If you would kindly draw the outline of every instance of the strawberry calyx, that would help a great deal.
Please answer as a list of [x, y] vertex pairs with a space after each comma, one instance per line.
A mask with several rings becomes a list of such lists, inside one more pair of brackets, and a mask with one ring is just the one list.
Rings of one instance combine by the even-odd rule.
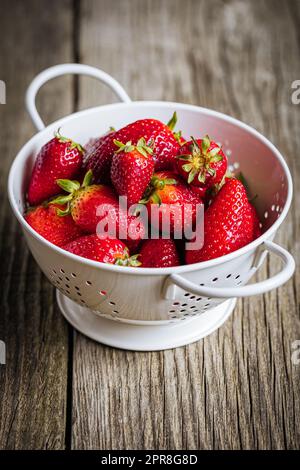
[[127, 266], [136, 267], [141, 266], [142, 263], [138, 260], [138, 258], [140, 255], [141, 254], [137, 254], [130, 256], [129, 257], [129, 252], [128, 248], [126, 248], [123, 255], [119, 254], [116, 255], [114, 264], [120, 266]]
[[92, 170], [88, 170], [84, 177], [82, 184], [76, 180], [61, 179], [57, 179], [56, 182], [59, 187], [69, 194], [62, 194], [58, 196], [51, 200], [48, 204], [56, 204], [63, 205], [67, 204], [65, 210], [57, 209], [57, 215], [61, 216], [65, 216], [70, 214], [71, 208], [71, 202], [74, 198], [77, 192], [91, 185], [93, 177]]
[[133, 145], [131, 141], [126, 142], [126, 144], [125, 144], [120, 141], [115, 139], [113, 140], [114, 144], [118, 147], [118, 150], [114, 153], [126, 152], [124, 153], [129, 153], [135, 150], [145, 157], [146, 157], [150, 154], [151, 155], [153, 154], [153, 150], [151, 146], [146, 144], [148, 143], [146, 141], [143, 137], [138, 140], [137, 145]]
[[158, 193], [158, 191], [162, 190], [164, 189], [166, 185], [175, 185], [177, 184], [177, 180], [173, 178], [159, 178], [158, 176], [154, 175], [151, 179], [150, 183], [144, 195], [143, 199], [139, 201], [139, 204], [147, 204], [150, 200], [150, 199], [156, 204], [162, 205], [161, 204], [161, 199]]
[[192, 136], [191, 154], [186, 154], [178, 155], [177, 158], [186, 162], [182, 167], [184, 171], [188, 173], [188, 178], [187, 182], [191, 184], [197, 175], [197, 177], [199, 182], [204, 184], [206, 180], [206, 172], [211, 176], [215, 176], [215, 169], [211, 167], [211, 163], [217, 163], [223, 159], [222, 155], [219, 154], [221, 149], [218, 145], [210, 150], [211, 144], [211, 140], [207, 134], [201, 141], [201, 146]]
[[54, 133], [54, 137], [61, 143], [68, 143], [71, 145], [67, 148], [69, 148], [69, 150], [77, 149], [80, 153], [84, 153], [85, 150], [83, 146], [82, 146], [78, 143], [74, 142], [72, 139], [65, 137], [60, 134], [60, 129], [62, 128], [60, 128]]

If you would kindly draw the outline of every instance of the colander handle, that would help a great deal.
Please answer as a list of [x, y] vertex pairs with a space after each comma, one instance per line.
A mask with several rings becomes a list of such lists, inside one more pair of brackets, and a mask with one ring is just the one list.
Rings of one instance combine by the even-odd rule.
[[[170, 275], [168, 279], [170, 288], [172, 284], [196, 295], [208, 297], [223, 298], [246, 297], [265, 293], [282, 285], [293, 275], [295, 268], [295, 261], [291, 254], [283, 248], [276, 244], [270, 241], [264, 241], [264, 248], [268, 251], [280, 257], [283, 262], [283, 266], [281, 271], [272, 277], [261, 282], [239, 287], [222, 287], [200, 286], [186, 279], [179, 275], [175, 274]], [[169, 298], [168, 293], [167, 296]]]
[[95, 78], [108, 86], [117, 96], [121, 101], [127, 103], [131, 102], [131, 99], [123, 88], [115, 79], [105, 72], [97, 68], [91, 66], [73, 63], [68, 64], [62, 64], [51, 67], [38, 74], [31, 83], [26, 92], [26, 106], [29, 114], [38, 131], [44, 130], [45, 126], [36, 108], [36, 96], [39, 90], [45, 83], [54, 78], [67, 74], [83, 75]]

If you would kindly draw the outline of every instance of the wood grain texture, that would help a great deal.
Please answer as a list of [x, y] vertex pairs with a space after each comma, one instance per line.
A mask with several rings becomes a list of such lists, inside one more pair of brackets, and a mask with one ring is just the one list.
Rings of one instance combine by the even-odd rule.
[[[11, 449], [59, 449], [65, 447], [67, 371], [68, 349], [68, 329], [59, 312], [56, 303], [54, 290], [42, 274], [27, 249], [19, 227], [11, 211], [5, 194], [8, 169], [18, 150], [35, 131], [25, 110], [24, 96], [26, 88], [35, 75], [43, 69], [58, 62], [70, 61], [72, 54], [71, 42], [73, 17], [70, 1], [51, 1], [51, 16], [44, 2], [36, 0], [28, 2], [2, 0], [0, 18], [1, 41], [0, 52], [0, 75], [7, 85], [7, 104], [0, 107], [0, 146], [1, 162], [0, 171], [2, 195], [0, 201], [1, 276], [0, 339], [5, 341], [7, 353], [6, 365], [0, 367], [0, 448]], [[58, 117], [57, 111], [67, 114], [72, 110], [73, 93], [70, 79], [52, 82], [42, 93], [38, 101], [46, 122]]]
[[[72, 448], [81, 448], [224, 449], [268, 449], [298, 448], [300, 443], [300, 409], [299, 368], [291, 364], [291, 343], [300, 337], [299, 306], [299, 270], [293, 280], [283, 287], [264, 296], [240, 300], [232, 318], [218, 331], [202, 341], [184, 348], [158, 353], [137, 353], [121, 351], [98, 345], [75, 333], [74, 343], [73, 414]], [[299, 53], [299, 2], [270, 0], [262, 2], [242, 1], [188, 1], [183, 4], [179, 1], [94, 1], [80, 1], [80, 41], [78, 55], [80, 61], [95, 65], [110, 73], [120, 81], [133, 99], [160, 99], [186, 102], [213, 108], [241, 119], [257, 128], [274, 142], [287, 158], [294, 177], [295, 198], [291, 214], [276, 238], [299, 258], [299, 161], [296, 157], [300, 149], [299, 128], [300, 108], [291, 104], [291, 82], [300, 77], [299, 61], [295, 60]], [[112, 101], [112, 94], [84, 79], [80, 81], [79, 96], [80, 107]], [[279, 268], [279, 262], [272, 258], [260, 272], [258, 278], [262, 279]]]
[[[29, 254], [6, 199], [0, 199], [1, 289], [0, 339], [7, 343], [7, 365], [0, 367], [0, 448], [146, 449], [294, 449], [300, 446], [300, 369], [291, 362], [291, 343], [300, 337], [299, 300], [299, 268], [291, 281], [281, 288], [266, 295], [240, 300], [231, 319], [219, 330], [207, 338], [190, 346], [158, 353], [132, 353], [101, 346], [75, 332], [69, 336], [68, 329], [57, 308], [53, 289], [43, 276]], [[24, 109], [24, 92], [32, 77], [42, 69], [59, 62], [75, 60], [102, 68], [120, 81], [133, 99], [161, 99], [197, 104], [225, 112], [252, 125], [272, 140], [284, 154], [293, 173], [295, 196], [290, 214], [277, 236], [277, 241], [292, 251], [299, 267], [300, 148], [300, 106], [291, 104], [291, 82], [300, 78], [299, 54], [300, 50], [300, 2], [296, 0], [281, 1], [221, 0], [163, 0], [53, 0], [50, 15], [47, 0], [3, 0], [0, 6], [0, 79], [5, 80], [8, 88], [7, 105], [0, 107], [1, 189], [5, 188], [8, 168], [17, 151], [34, 131]], [[50, 83], [37, 101], [47, 123], [71, 111], [75, 105], [81, 108], [116, 100], [111, 92], [90, 79], [73, 80], [68, 77]], [[257, 279], [262, 279], [279, 269], [279, 262], [272, 258], [261, 270]]]

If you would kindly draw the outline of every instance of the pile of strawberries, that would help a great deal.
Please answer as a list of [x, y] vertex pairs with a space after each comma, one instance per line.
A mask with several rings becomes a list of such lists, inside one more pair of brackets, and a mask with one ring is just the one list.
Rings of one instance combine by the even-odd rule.
[[[254, 206], [248, 201], [246, 190], [241, 180], [229, 174], [227, 158], [220, 146], [208, 137], [187, 140], [182, 137], [180, 132], [174, 132], [177, 118], [175, 113], [167, 125], [156, 119], [143, 119], [129, 124], [119, 130], [112, 129], [105, 135], [90, 141], [84, 148], [57, 132], [52, 140], [45, 144], [37, 155], [28, 188], [27, 197], [28, 207], [24, 216], [29, 225], [48, 241], [76, 255], [101, 262], [124, 266], [167, 267], [204, 261], [225, 255], [248, 244], [261, 234], [260, 225]], [[184, 224], [188, 219], [195, 228], [198, 207], [204, 209], [204, 245], [197, 249], [185, 248], [184, 238], [185, 230]], [[108, 218], [116, 228], [115, 234], [106, 237], [105, 226]], [[164, 219], [167, 213], [169, 218], [169, 236], [165, 236]], [[119, 203], [119, 196], [127, 197], [127, 208]], [[141, 216], [142, 212], [148, 216], [147, 223]], [[156, 233], [156, 237], [149, 237], [149, 232]]]

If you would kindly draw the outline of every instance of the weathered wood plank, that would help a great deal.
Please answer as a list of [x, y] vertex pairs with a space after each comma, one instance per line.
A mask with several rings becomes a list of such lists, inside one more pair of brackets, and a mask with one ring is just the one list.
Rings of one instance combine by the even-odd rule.
[[[284, 287], [267, 295], [239, 301], [233, 317], [219, 331], [202, 341], [187, 347], [161, 353], [140, 354], [105, 348], [75, 333], [74, 356], [74, 396], [72, 448], [189, 448], [220, 448], [225, 449], [254, 448], [298, 448], [300, 440], [299, 408], [300, 404], [299, 369], [291, 363], [291, 342], [300, 338], [299, 305], [299, 270], [295, 278]], [[100, 67], [119, 79], [134, 99], [157, 99], [174, 100], [202, 105], [228, 113], [251, 124], [273, 140], [283, 152], [292, 168], [296, 190], [293, 210], [276, 240], [293, 251], [299, 259], [299, 198], [300, 170], [297, 155], [300, 150], [299, 124], [300, 108], [290, 103], [291, 82], [300, 77], [299, 54], [299, 2], [270, 0], [259, 2], [231, 0], [195, 1], [128, 1], [81, 1], [80, 60]], [[112, 100], [112, 95], [89, 81], [80, 80], [80, 107]], [[272, 259], [259, 274], [260, 279], [279, 268], [279, 263]]]
[[[11, 449], [60, 449], [65, 447], [68, 341], [68, 329], [56, 306], [54, 290], [45, 278], [29, 254], [19, 228], [11, 212], [5, 194], [8, 169], [17, 151], [35, 131], [25, 110], [24, 93], [34, 75], [46, 67], [72, 59], [72, 3], [68, 0], [51, 2], [51, 14], [49, 10], [49, 2], [37, 0], [28, 2], [18, 1], [1, 1], [0, 26], [1, 33], [0, 58], [0, 75], [7, 85], [7, 104], [0, 107], [0, 144], [1, 162], [0, 171], [2, 196], [0, 200], [1, 274], [0, 282], [1, 290], [0, 339], [6, 342], [7, 364], [0, 367], [0, 448]], [[60, 115], [69, 113], [72, 109], [73, 91], [70, 79], [52, 82], [38, 100], [45, 120], [49, 122]]]

